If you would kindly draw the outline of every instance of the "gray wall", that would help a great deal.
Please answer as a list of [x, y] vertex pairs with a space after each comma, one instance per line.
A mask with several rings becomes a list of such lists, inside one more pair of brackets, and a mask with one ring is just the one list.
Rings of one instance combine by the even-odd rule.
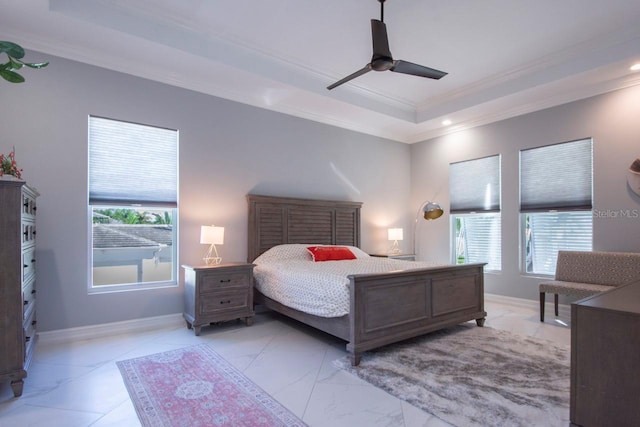
[[[626, 182], [627, 171], [632, 162], [640, 156], [640, 85], [491, 124], [437, 138], [411, 146], [411, 159], [412, 205], [417, 207], [425, 199], [434, 198], [442, 204], [446, 213], [440, 220], [419, 223], [420, 258], [448, 262], [450, 252], [450, 225], [448, 216], [449, 194], [449, 163], [497, 154], [502, 154], [502, 272], [486, 275], [486, 292], [524, 298], [537, 299], [539, 278], [521, 276], [519, 268], [519, 175], [518, 170], [519, 150], [544, 145], [589, 137], [593, 138], [594, 156], [594, 201], [593, 250], [640, 252], [640, 198], [629, 189]], [[620, 212], [630, 213], [623, 217]]]
[[89, 114], [177, 129], [180, 137], [179, 263], [199, 263], [207, 247], [199, 244], [199, 225], [214, 224], [225, 227], [225, 244], [219, 248], [224, 261], [244, 261], [247, 253], [247, 207], [245, 195], [249, 193], [314, 198], [363, 201], [362, 247], [369, 251], [386, 251], [391, 243], [386, 240], [386, 227], [404, 227], [406, 235], [412, 222], [407, 211], [410, 198], [410, 146], [281, 114], [63, 59], [31, 52], [32, 60], [51, 60], [47, 69], [25, 71], [26, 83], [18, 85], [0, 82], [0, 122], [2, 130], [0, 152], [7, 153], [15, 145], [18, 164], [24, 169], [24, 178], [39, 190], [37, 257], [38, 315], [40, 330], [45, 331], [182, 312], [182, 286], [163, 289], [88, 295], [89, 233], [87, 199], [87, 118]]

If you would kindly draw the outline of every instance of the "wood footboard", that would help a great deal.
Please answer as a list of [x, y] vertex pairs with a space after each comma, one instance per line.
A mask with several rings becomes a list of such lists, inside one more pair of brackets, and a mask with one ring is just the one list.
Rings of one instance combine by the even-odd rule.
[[351, 293], [350, 338], [347, 349], [351, 355], [351, 361], [354, 366], [360, 362], [361, 352], [475, 319], [479, 326], [483, 325], [486, 314], [484, 310], [484, 300], [483, 263], [411, 270], [378, 274], [365, 274], [349, 276]]
[[311, 315], [288, 307], [263, 295], [256, 290], [254, 299], [256, 303], [349, 342], [346, 347], [350, 355], [352, 365], [359, 365], [362, 352], [476, 319], [478, 326], [483, 326], [486, 315], [484, 308], [484, 299], [483, 264], [471, 264], [466, 265], [400, 271], [388, 273], [355, 275], [349, 276], [351, 293], [350, 299], [351, 309], [349, 315], [336, 318], [327, 318]]

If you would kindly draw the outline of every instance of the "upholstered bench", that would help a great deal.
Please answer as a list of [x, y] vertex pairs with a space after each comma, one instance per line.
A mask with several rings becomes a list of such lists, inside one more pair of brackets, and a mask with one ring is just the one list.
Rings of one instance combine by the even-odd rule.
[[640, 279], [640, 253], [609, 252], [595, 251], [590, 252], [578, 251], [559, 251], [558, 255], [554, 280], [545, 281], [539, 284], [540, 300], [540, 321], [544, 323], [545, 299], [545, 293], [554, 293], [555, 316], [558, 316], [558, 294], [567, 295], [581, 299]]

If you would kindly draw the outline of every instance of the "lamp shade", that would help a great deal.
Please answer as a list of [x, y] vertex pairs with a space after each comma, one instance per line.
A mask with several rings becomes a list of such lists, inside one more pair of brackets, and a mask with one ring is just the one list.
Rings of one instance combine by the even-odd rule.
[[443, 215], [444, 211], [438, 203], [432, 202], [428, 202], [424, 207], [423, 211], [423, 215], [425, 220], [431, 220], [436, 219]]
[[393, 241], [399, 241], [403, 240], [403, 229], [401, 228], [389, 228], [388, 231], [388, 240]]
[[201, 226], [200, 243], [203, 244], [210, 244], [219, 245], [223, 244], [224, 240], [224, 227], [218, 227], [213, 225], [211, 226]]

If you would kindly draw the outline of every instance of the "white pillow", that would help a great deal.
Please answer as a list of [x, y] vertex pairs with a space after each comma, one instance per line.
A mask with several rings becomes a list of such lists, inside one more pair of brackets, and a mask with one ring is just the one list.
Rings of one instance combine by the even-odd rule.
[[313, 260], [306, 248], [309, 245], [299, 244], [285, 244], [281, 245], [275, 246], [266, 251], [254, 260], [254, 264], [276, 262], [286, 260]]

